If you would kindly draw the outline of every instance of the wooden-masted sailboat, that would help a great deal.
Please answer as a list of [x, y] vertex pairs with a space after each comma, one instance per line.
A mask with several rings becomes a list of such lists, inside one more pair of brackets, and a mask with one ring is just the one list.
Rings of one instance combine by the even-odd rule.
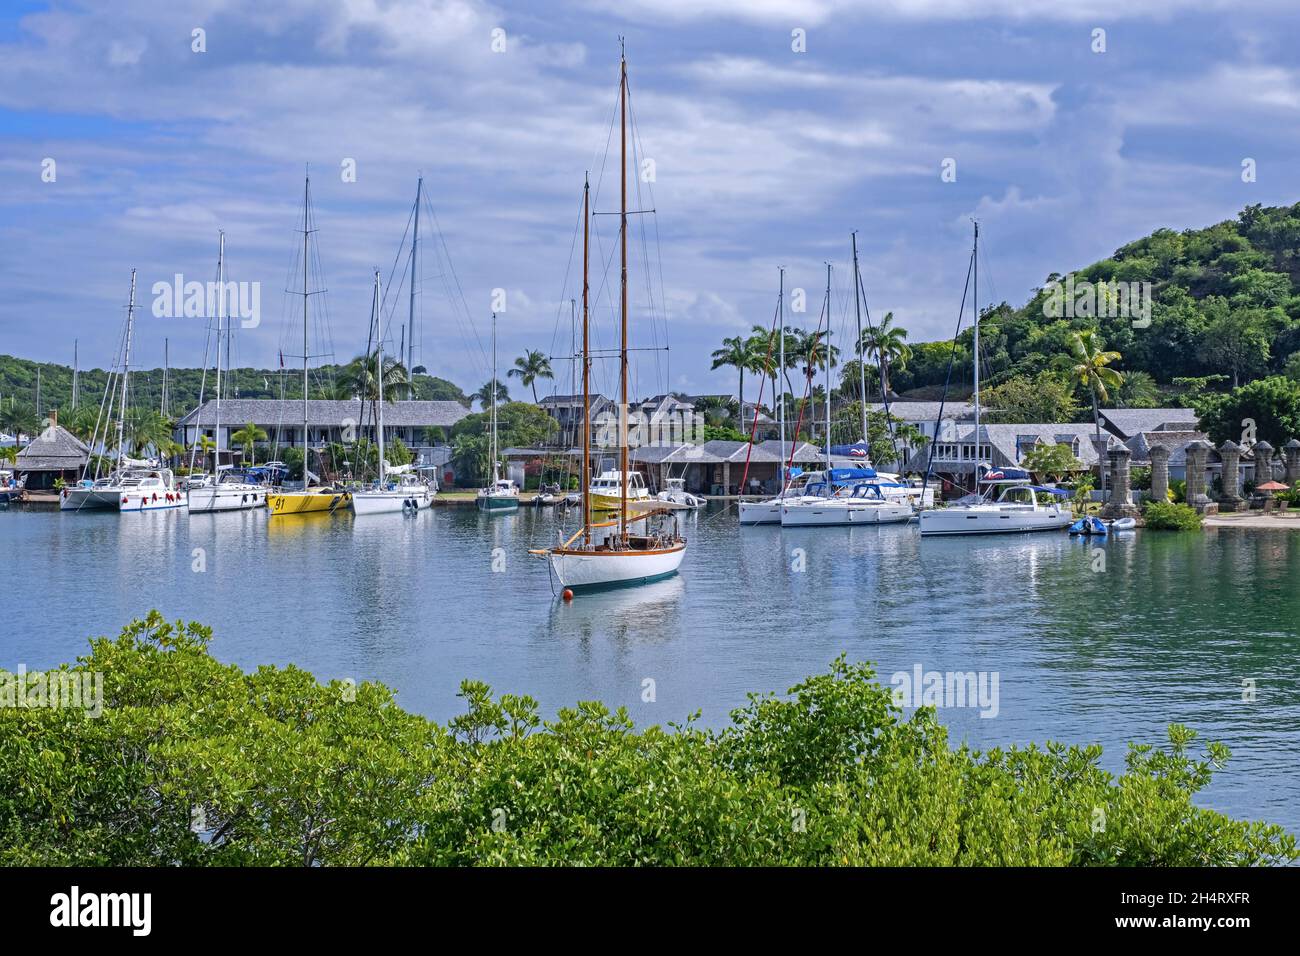
[[[589, 182], [584, 182], [583, 213], [582, 363], [583, 367], [583, 459], [581, 471], [582, 527], [558, 547], [529, 551], [548, 562], [549, 569], [564, 590], [638, 584], [677, 573], [685, 555], [687, 542], [678, 532], [676, 516], [665, 510], [640, 511], [629, 519], [627, 482], [622, 482], [616, 519], [594, 523], [591, 481], [590, 367], [589, 234], [591, 214]], [[619, 419], [620, 473], [629, 475], [628, 444], [628, 349], [627, 190], [627, 70], [625, 56], [620, 55], [620, 240], [621, 262], [620, 295], [620, 383], [621, 411]]]
[[499, 388], [497, 373], [496, 342], [496, 325], [497, 319], [495, 311], [492, 316], [492, 377], [489, 387], [491, 393], [490, 404], [490, 441], [489, 450], [492, 474], [491, 484], [487, 487], [479, 489], [476, 496], [476, 504], [479, 510], [489, 513], [500, 513], [516, 511], [519, 506], [519, 489], [512, 479], [501, 477], [499, 460], [497, 403]]

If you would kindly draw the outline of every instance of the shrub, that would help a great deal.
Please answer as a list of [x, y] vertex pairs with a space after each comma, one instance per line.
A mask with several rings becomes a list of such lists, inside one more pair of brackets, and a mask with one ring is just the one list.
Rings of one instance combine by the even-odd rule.
[[1183, 531], [1201, 529], [1202, 517], [1188, 504], [1151, 501], [1146, 503], [1143, 513], [1146, 525], [1148, 529]]
[[694, 723], [637, 730], [625, 710], [582, 702], [543, 724], [531, 697], [493, 694], [484, 683], [461, 684], [468, 711], [443, 727], [401, 709], [381, 684], [321, 683], [299, 668], [262, 667], [250, 674], [211, 658], [207, 628], [166, 622], [156, 611], [112, 640], [100, 638], [70, 672], [103, 674], [103, 713], [97, 719], [74, 709], [0, 707], [0, 863], [15, 865], [472, 865], [487, 864], [698, 865], [1251, 865], [1288, 863], [1300, 858], [1294, 838], [1278, 827], [1237, 821], [1191, 802], [1230, 755], [1220, 743], [1196, 751], [1194, 731], [1171, 725], [1166, 748], [1130, 745], [1125, 772], [1117, 777], [1100, 768], [1101, 747], [1058, 744], [980, 751], [952, 747], [929, 706], [905, 718], [869, 666], [839, 659], [783, 696], [754, 694], [721, 731], [703, 730]]

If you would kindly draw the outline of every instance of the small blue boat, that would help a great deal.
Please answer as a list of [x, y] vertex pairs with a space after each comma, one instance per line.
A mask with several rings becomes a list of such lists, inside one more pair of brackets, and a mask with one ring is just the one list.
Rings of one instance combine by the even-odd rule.
[[1098, 517], [1088, 516], [1079, 519], [1069, 527], [1069, 535], [1104, 536], [1108, 534], [1108, 528]]

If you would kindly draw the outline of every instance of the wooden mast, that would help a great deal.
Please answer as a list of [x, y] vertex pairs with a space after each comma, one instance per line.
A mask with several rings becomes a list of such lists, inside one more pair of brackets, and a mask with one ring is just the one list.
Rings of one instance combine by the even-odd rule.
[[583, 453], [581, 468], [582, 515], [584, 540], [584, 547], [590, 548], [590, 458], [591, 454], [590, 391], [589, 325], [589, 287], [588, 283], [589, 251], [589, 179], [584, 176], [583, 229], [583, 274], [582, 297], [583, 302], [582, 343]]
[[620, 171], [621, 199], [620, 214], [621, 276], [621, 334], [620, 357], [620, 387], [621, 391], [620, 424], [621, 489], [620, 494], [620, 537], [625, 548], [628, 536], [627, 521], [627, 491], [630, 478], [628, 467], [628, 315], [627, 250], [626, 104], [627, 81], [625, 52], [621, 51], [620, 60], [620, 94], [621, 156]]

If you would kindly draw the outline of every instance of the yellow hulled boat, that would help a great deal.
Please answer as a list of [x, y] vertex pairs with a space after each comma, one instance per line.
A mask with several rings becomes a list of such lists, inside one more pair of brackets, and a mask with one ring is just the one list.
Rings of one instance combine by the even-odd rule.
[[332, 513], [340, 509], [346, 509], [351, 501], [349, 492], [329, 489], [313, 489], [305, 492], [288, 492], [266, 495], [266, 501], [269, 512], [272, 516], [319, 513]]

